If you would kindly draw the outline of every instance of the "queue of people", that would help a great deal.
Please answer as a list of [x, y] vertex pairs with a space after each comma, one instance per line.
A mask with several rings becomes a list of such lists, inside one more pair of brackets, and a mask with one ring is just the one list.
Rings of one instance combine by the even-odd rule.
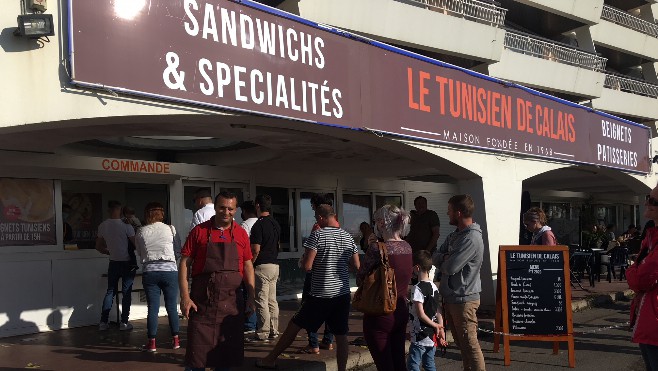
[[[96, 245], [99, 252], [109, 255], [108, 288], [103, 301], [99, 330], [107, 331], [109, 311], [120, 279], [123, 297], [119, 330], [133, 329], [129, 321], [131, 290], [135, 275], [131, 267], [130, 244], [135, 245], [143, 270], [142, 279], [148, 306], [146, 352], [156, 352], [157, 321], [162, 293], [169, 321], [172, 349], [180, 348], [177, 302], [180, 294], [180, 311], [188, 319], [185, 370], [202, 370], [208, 367], [224, 371], [244, 363], [244, 343], [278, 340], [271, 352], [256, 362], [258, 368], [275, 369], [277, 359], [292, 343], [300, 330], [305, 329], [310, 337], [306, 353], [319, 354], [317, 331], [324, 323], [329, 345], [335, 338], [337, 369], [346, 370], [348, 350], [347, 336], [350, 307], [349, 271], [355, 272], [358, 285], [381, 261], [380, 248], [385, 248], [389, 263], [395, 272], [396, 309], [387, 315], [363, 315], [363, 337], [378, 370], [433, 370], [436, 347], [446, 345], [446, 329], [450, 328], [455, 344], [460, 352], [464, 370], [486, 370], [485, 362], [477, 337], [477, 311], [480, 305], [480, 269], [483, 261], [484, 247], [481, 228], [473, 219], [475, 204], [470, 195], [451, 196], [447, 205], [448, 223], [456, 228], [437, 249], [425, 246], [438, 235], [438, 215], [430, 213], [424, 199], [415, 199], [417, 213], [409, 213], [398, 206], [386, 205], [374, 212], [374, 228], [360, 226], [366, 240], [361, 244], [366, 255], [360, 260], [354, 238], [341, 228], [329, 197], [317, 195], [312, 203], [317, 223], [304, 245], [300, 266], [307, 273], [302, 304], [279, 337], [276, 283], [279, 273], [277, 261], [281, 228], [271, 214], [271, 197], [258, 195], [254, 202], [242, 204], [244, 224], [240, 227], [233, 218], [238, 208], [237, 197], [230, 192], [221, 192], [209, 203], [199, 204], [200, 210], [211, 204], [215, 213], [201, 212], [183, 247], [175, 227], [164, 223], [166, 213], [163, 205], [153, 201], [145, 206], [143, 224], [131, 215], [131, 210], [114, 201], [108, 203], [109, 218], [100, 225]], [[658, 370], [658, 259], [654, 250], [658, 237], [655, 227], [645, 228], [646, 235], [636, 262], [626, 272], [630, 288], [636, 293], [631, 310], [632, 341], [638, 343], [648, 370]], [[523, 214], [523, 225], [532, 232], [532, 245], [556, 245], [557, 241], [542, 209], [534, 207]], [[645, 217], [658, 221], [658, 185], [646, 199]], [[248, 318], [255, 314], [257, 324], [245, 340]], [[412, 241], [422, 241], [415, 249], [406, 238], [416, 227]], [[625, 235], [636, 237], [637, 229], [630, 225]], [[433, 271], [437, 267], [440, 284], [436, 287]], [[424, 214], [423, 223], [413, 219]], [[405, 350], [408, 334], [412, 342]]]
[[[160, 296], [164, 295], [165, 307], [168, 315], [172, 349], [180, 348], [179, 319], [176, 304], [179, 296], [182, 315], [188, 319], [185, 370], [202, 370], [208, 367], [223, 370], [242, 365], [244, 359], [245, 327], [248, 317], [256, 312], [257, 326], [247, 341], [269, 341], [278, 338], [278, 306], [276, 302], [277, 260], [281, 229], [271, 214], [271, 197], [259, 194], [253, 203], [243, 203], [244, 229], [232, 219], [238, 207], [235, 194], [222, 192], [210, 201], [206, 192], [200, 191], [196, 196], [199, 209], [194, 219], [194, 224], [183, 247], [174, 226], [164, 223], [166, 213], [163, 204], [153, 202], [145, 205], [143, 222], [134, 216], [134, 211], [113, 200], [108, 205], [109, 218], [99, 228], [97, 250], [111, 256], [108, 271], [108, 288], [104, 301], [99, 329], [103, 331], [109, 329], [108, 318], [117, 283], [121, 278], [123, 299], [120, 330], [132, 330], [129, 320], [131, 291], [135, 273], [131, 268], [130, 245], [134, 245], [142, 267], [142, 279], [148, 306], [146, 352], [155, 352]], [[365, 340], [378, 368], [384, 370], [415, 369], [422, 363], [427, 370], [434, 343], [446, 344], [442, 317], [437, 301], [437, 289], [430, 277], [432, 258], [447, 272], [456, 269], [479, 271], [483, 249], [475, 249], [475, 259], [455, 259], [466, 250], [452, 240], [451, 246], [444, 245], [432, 256], [426, 243], [433, 241], [438, 234], [438, 215], [427, 209], [421, 198], [416, 200], [421, 215], [430, 216], [427, 223], [416, 222], [415, 237], [423, 242], [413, 258], [411, 245], [404, 239], [414, 225], [410, 214], [397, 206], [387, 205], [374, 212], [374, 229], [363, 227], [367, 245], [365, 258], [361, 261], [353, 237], [339, 226], [330, 196], [317, 195], [312, 206], [318, 223], [304, 244], [305, 252], [299, 265], [308, 273], [302, 307], [289, 323], [271, 353], [256, 363], [259, 368], [274, 368], [277, 357], [287, 348], [301, 329], [308, 331], [310, 348], [316, 353], [318, 328], [325, 324], [324, 349], [332, 349], [335, 338], [338, 369], [345, 371], [348, 351], [347, 337], [350, 306], [349, 271], [355, 273], [359, 282], [379, 261], [379, 242], [383, 242], [396, 273], [398, 301], [395, 312], [382, 316], [363, 316], [363, 331]], [[444, 293], [445, 298], [454, 294], [456, 307], [450, 312], [465, 347], [472, 346], [474, 336], [463, 317], [473, 321], [479, 298], [479, 280], [471, 282], [477, 274], [473, 273], [458, 293]], [[458, 231], [468, 226], [461, 220], [472, 213], [472, 199], [464, 194], [462, 198], [451, 200], [448, 207], [450, 222]], [[413, 354], [406, 359], [405, 341], [411, 312], [413, 327]], [[409, 301], [406, 296], [413, 274], [419, 279]], [[214, 215], [208, 212], [208, 205], [213, 205]], [[473, 349], [462, 352], [470, 357]], [[468, 230], [480, 230], [469, 225]]]

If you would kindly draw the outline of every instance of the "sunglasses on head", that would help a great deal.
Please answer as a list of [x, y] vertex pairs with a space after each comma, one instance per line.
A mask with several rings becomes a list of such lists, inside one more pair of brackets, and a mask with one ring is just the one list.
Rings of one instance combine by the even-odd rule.
[[654, 198], [649, 195], [646, 195], [645, 198], [646, 203], [652, 206], [658, 206], [658, 200]]

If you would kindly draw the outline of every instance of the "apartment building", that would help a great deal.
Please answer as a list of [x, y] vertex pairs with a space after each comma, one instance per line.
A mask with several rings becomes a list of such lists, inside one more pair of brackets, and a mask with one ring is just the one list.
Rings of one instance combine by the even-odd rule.
[[[333, 26], [416, 53], [505, 81], [515, 83], [555, 97], [642, 124], [650, 129], [654, 138], [658, 119], [657, 74], [656, 68], [658, 45], [657, 3], [651, 0], [624, 1], [616, 0], [553, 1], [531, 0], [383, 0], [349, 1], [277, 0], [264, 3], [322, 24]], [[595, 169], [572, 169], [551, 180], [545, 175], [525, 180], [522, 188], [533, 194], [533, 203], [543, 205], [551, 214], [554, 209], [561, 215], [574, 215], [584, 199], [605, 197], [616, 192], [615, 187], [599, 178], [586, 179], [574, 173], [597, 173]], [[605, 224], [616, 224], [618, 228], [640, 222], [638, 203], [624, 201], [624, 205], [601, 204], [594, 207], [606, 210]], [[552, 196], [563, 192], [574, 192], [575, 203], [566, 198]]]
[[[415, 197], [424, 195], [442, 219], [440, 244], [452, 229], [445, 215], [449, 196], [469, 192], [477, 202], [475, 220], [482, 226], [486, 252], [482, 272], [484, 305], [494, 305], [499, 245], [519, 245], [521, 212], [533, 204], [544, 208], [561, 243], [577, 245], [586, 223], [641, 224], [643, 197], [656, 183], [651, 145], [658, 113], [656, 85], [657, 39], [654, 1], [545, 0], [541, 1], [411, 0], [293, 0], [281, 1], [174, 0], [94, 2], [75, 0], [49, 2], [46, 9], [13, 0], [3, 4], [0, 20], [5, 30], [0, 38], [3, 93], [0, 97], [0, 281], [16, 283], [0, 286], [0, 310], [0, 337], [98, 323], [108, 260], [93, 249], [97, 224], [104, 219], [107, 200], [117, 199], [139, 211], [151, 200], [167, 205], [167, 219], [186, 235], [193, 208], [192, 195], [199, 188], [236, 193], [241, 202], [264, 192], [273, 196], [275, 216], [283, 228], [280, 296], [293, 297], [301, 291], [303, 276], [296, 264], [314, 221], [309, 198], [315, 193], [332, 193], [341, 225], [359, 241], [359, 223], [371, 222], [374, 210], [391, 202], [412, 210]], [[146, 300], [134, 292], [132, 318], [146, 318]], [[54, 27], [41, 35], [30, 33], [50, 24]]]

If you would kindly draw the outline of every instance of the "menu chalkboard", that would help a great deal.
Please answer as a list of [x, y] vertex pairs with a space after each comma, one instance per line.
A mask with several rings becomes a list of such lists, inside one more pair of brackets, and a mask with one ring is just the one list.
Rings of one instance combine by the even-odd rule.
[[568, 341], [570, 367], [575, 367], [575, 360], [573, 344], [573, 329], [571, 307], [571, 290], [569, 278], [568, 251], [567, 246], [533, 246], [500, 246], [496, 308], [496, 334], [494, 338], [494, 351], [498, 351], [501, 335], [505, 345], [505, 366], [510, 364], [509, 342], [514, 340], [549, 341], [554, 342], [554, 354], [558, 353], [559, 341]]
[[564, 259], [563, 254], [556, 252], [539, 252], [535, 250], [525, 251], [505, 251], [507, 283], [507, 290], [510, 330], [511, 334], [540, 335], [558, 335], [567, 333], [564, 268]]

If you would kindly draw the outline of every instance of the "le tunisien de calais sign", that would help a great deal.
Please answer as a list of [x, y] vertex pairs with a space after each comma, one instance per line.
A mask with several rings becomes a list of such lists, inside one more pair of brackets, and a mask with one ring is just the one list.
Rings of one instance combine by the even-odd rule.
[[649, 132], [648, 128], [542, 95], [438, 62], [411, 56], [380, 44], [371, 45], [322, 28], [306, 21], [265, 10], [262, 6], [245, 1], [249, 6], [226, 0], [132, 0], [100, 1], [70, 0], [71, 21], [71, 51], [73, 82], [82, 86], [101, 87], [124, 92], [194, 104], [232, 109], [359, 129], [368, 128], [391, 134], [488, 150], [513, 153], [561, 161], [592, 164], [641, 173], [649, 173]]

